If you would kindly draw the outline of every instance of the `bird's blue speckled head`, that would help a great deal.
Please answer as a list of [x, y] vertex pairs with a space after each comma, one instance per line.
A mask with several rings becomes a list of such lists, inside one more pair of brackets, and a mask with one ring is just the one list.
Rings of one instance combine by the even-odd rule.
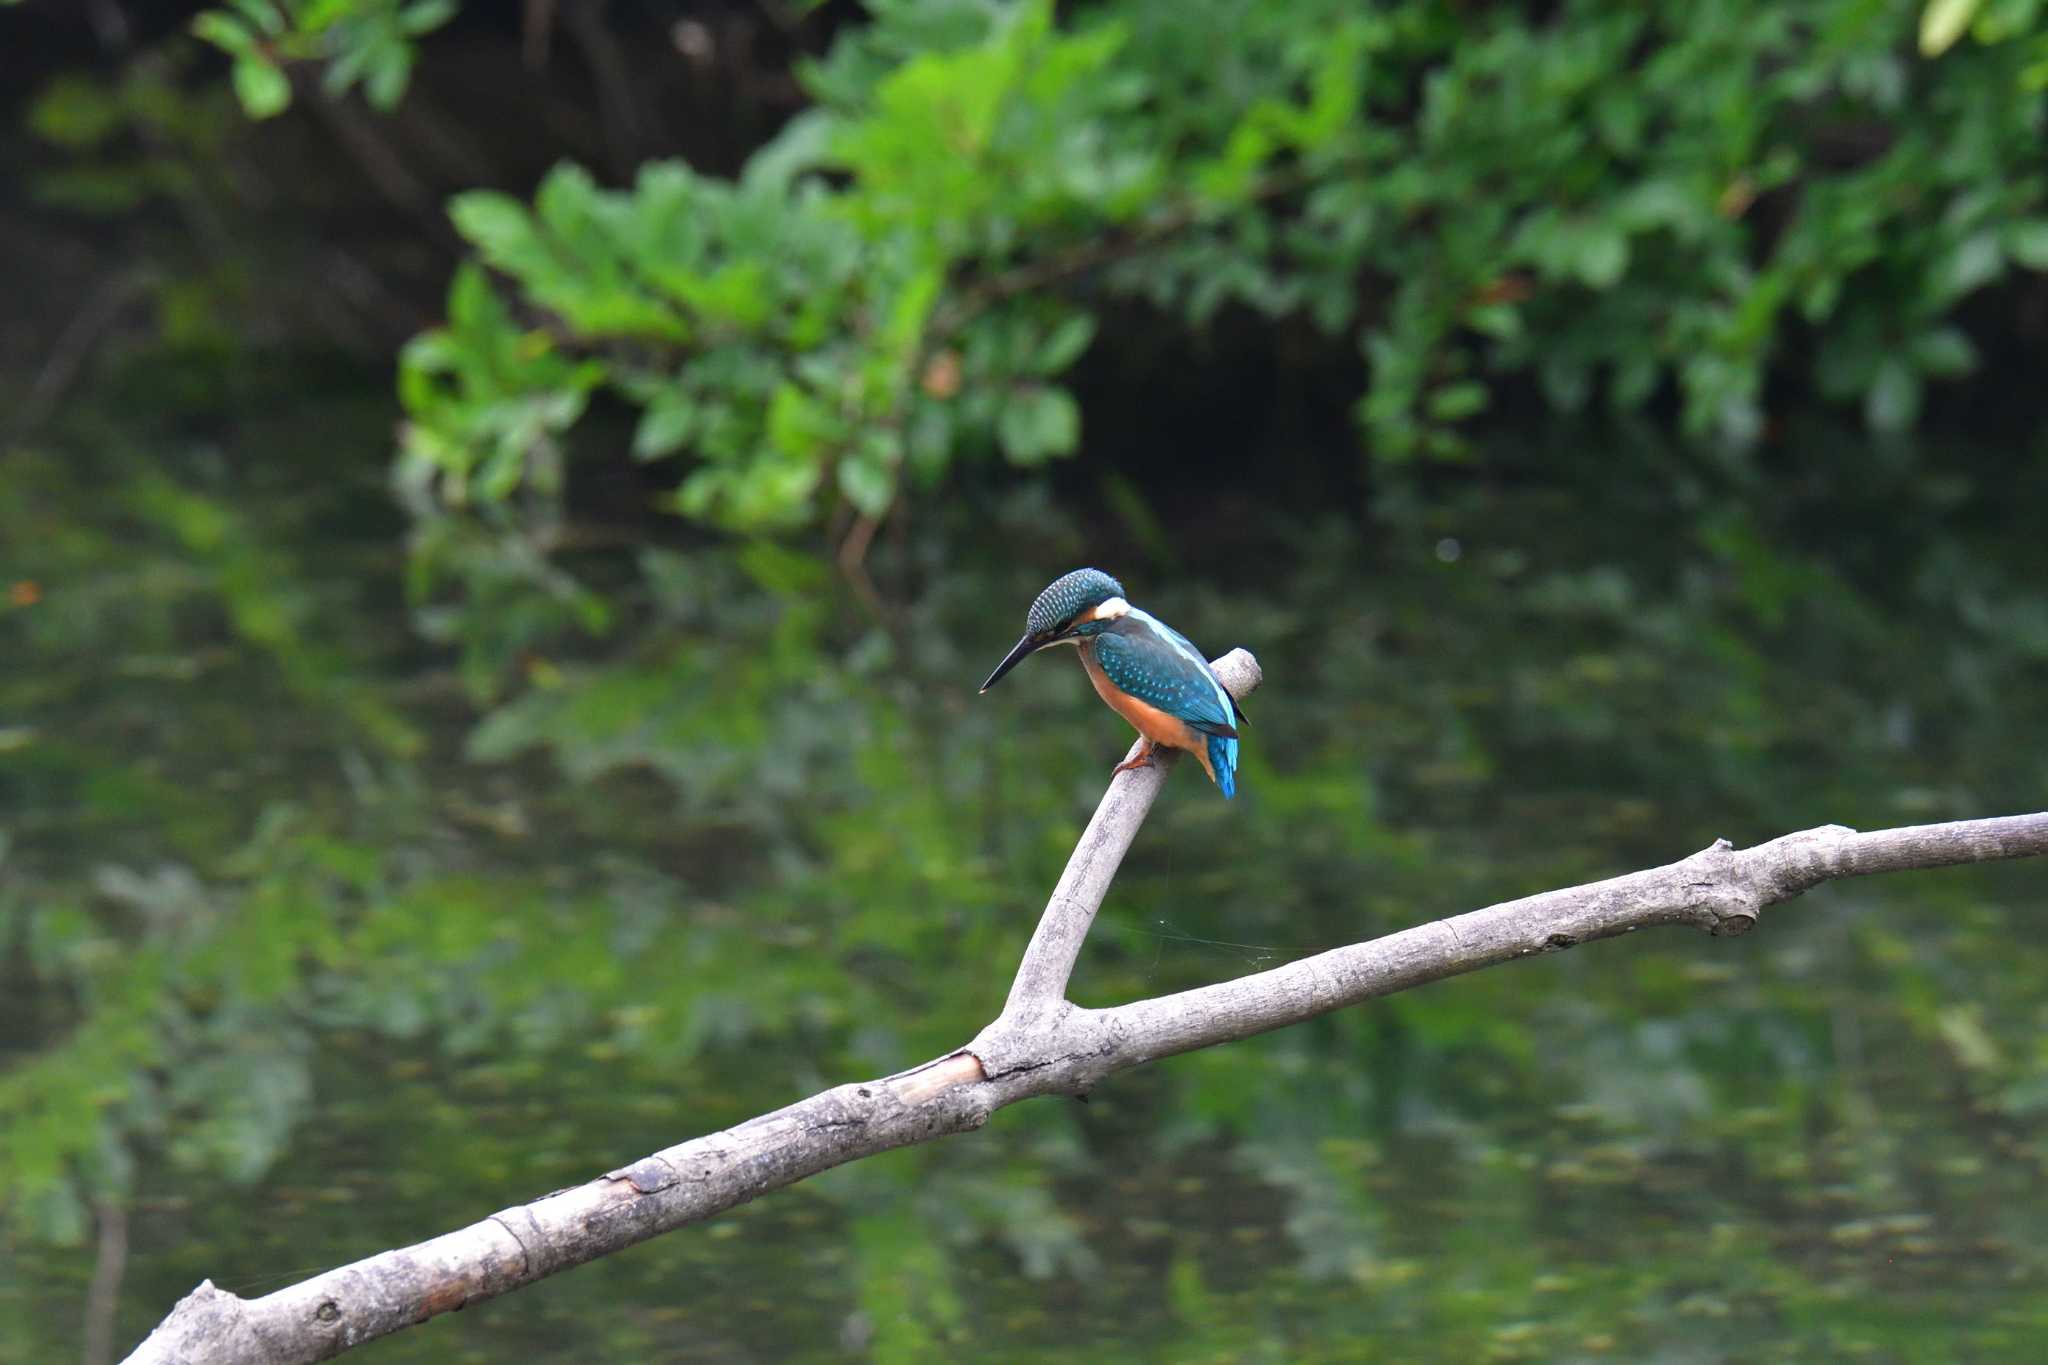
[[1027, 633], [1033, 636], [1050, 635], [1065, 626], [1081, 613], [1104, 602], [1124, 595], [1122, 585], [1105, 573], [1093, 567], [1074, 570], [1058, 578], [1041, 592], [1032, 604], [1027, 615]]
[[980, 688], [984, 693], [1025, 657], [1042, 648], [1061, 643], [1079, 643], [1079, 636], [1102, 628], [1100, 624], [1077, 621], [1102, 604], [1123, 597], [1123, 589], [1115, 579], [1097, 569], [1085, 568], [1068, 572], [1039, 593], [1028, 611], [1026, 632]]

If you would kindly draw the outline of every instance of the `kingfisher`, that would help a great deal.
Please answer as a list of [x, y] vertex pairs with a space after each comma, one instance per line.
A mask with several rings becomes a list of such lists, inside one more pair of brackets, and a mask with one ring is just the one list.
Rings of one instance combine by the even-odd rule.
[[1186, 637], [1126, 600], [1121, 583], [1098, 569], [1082, 567], [1059, 577], [1040, 593], [1028, 611], [1026, 632], [981, 687], [984, 694], [1029, 654], [1058, 645], [1076, 645], [1082, 665], [1100, 698], [1136, 728], [1145, 742], [1139, 754], [1115, 766], [1113, 773], [1150, 764], [1161, 745], [1192, 752], [1226, 799], [1234, 796], [1242, 712], [1200, 651]]

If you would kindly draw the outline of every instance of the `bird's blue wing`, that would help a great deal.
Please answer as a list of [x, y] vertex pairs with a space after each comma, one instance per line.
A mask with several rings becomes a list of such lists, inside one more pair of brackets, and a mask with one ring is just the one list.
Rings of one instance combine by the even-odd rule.
[[1095, 656], [1105, 675], [1116, 687], [1212, 736], [1236, 738], [1234, 701], [1192, 642], [1150, 616], [1134, 609], [1095, 638]]

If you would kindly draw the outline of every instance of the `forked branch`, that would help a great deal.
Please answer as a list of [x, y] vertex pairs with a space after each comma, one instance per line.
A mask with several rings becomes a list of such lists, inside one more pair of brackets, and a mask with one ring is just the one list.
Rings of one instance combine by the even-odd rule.
[[[1113, 1073], [1151, 1060], [1265, 1032], [1335, 1009], [1475, 969], [1656, 925], [1689, 924], [1723, 935], [1748, 931], [1764, 909], [1835, 878], [2048, 854], [2048, 812], [1869, 832], [1826, 825], [1740, 851], [1723, 841], [1669, 866], [1499, 904], [1206, 987], [1106, 1009], [1082, 1009], [1065, 1000], [1067, 979], [1114, 874], [1166, 777], [1163, 761], [1117, 775], [1068, 863], [1024, 956], [1002, 1014], [964, 1048], [907, 1072], [827, 1091], [722, 1132], [686, 1141], [594, 1179], [414, 1246], [387, 1251], [249, 1301], [202, 1282], [130, 1357], [130, 1362], [248, 1365], [314, 1361], [700, 1220], [842, 1163], [984, 1125], [996, 1110], [1036, 1095], [1085, 1093]], [[1224, 683], [1242, 697], [1261, 680], [1256, 660], [1240, 649], [1215, 662]]]

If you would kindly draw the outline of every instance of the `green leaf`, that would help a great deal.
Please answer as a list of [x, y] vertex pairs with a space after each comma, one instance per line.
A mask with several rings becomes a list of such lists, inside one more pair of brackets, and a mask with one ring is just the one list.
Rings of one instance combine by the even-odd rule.
[[190, 30], [194, 35], [233, 56], [239, 57], [252, 53], [256, 44], [256, 35], [246, 24], [220, 11], [205, 11], [191, 21]]
[[1035, 373], [1049, 377], [1062, 372], [1085, 352], [1095, 335], [1096, 323], [1093, 315], [1078, 313], [1064, 318], [1039, 346], [1033, 367]]
[[283, 71], [267, 59], [252, 52], [236, 60], [232, 69], [231, 80], [238, 99], [245, 111], [251, 118], [264, 119], [277, 115], [289, 106], [291, 99], [290, 83]]
[[696, 424], [699, 408], [693, 397], [685, 391], [671, 387], [662, 391], [647, 408], [636, 430], [632, 450], [635, 459], [645, 461], [660, 458], [679, 450], [689, 438]]
[[415, 0], [400, 13], [398, 22], [401, 29], [410, 36], [422, 35], [446, 23], [457, 13], [459, 6], [456, 0]]
[[1936, 302], [1945, 305], [1967, 295], [1998, 276], [2003, 269], [2005, 262], [1998, 234], [1989, 229], [1973, 234], [1957, 243], [1933, 262], [1928, 271], [1929, 288]]
[[400, 42], [380, 46], [368, 65], [364, 85], [364, 93], [369, 103], [381, 112], [389, 112], [397, 107], [404, 95], [414, 58], [413, 48]]
[[2027, 269], [2037, 271], [2048, 271], [2048, 219], [2031, 218], [2007, 225], [2003, 238], [2003, 246], [2008, 255], [2014, 262]]
[[486, 273], [472, 262], [464, 262], [457, 270], [450, 286], [448, 306], [449, 319], [459, 331], [469, 334], [466, 339], [474, 339], [477, 333], [502, 329], [508, 326], [509, 318]]
[[842, 434], [842, 425], [826, 405], [794, 383], [784, 383], [777, 388], [770, 403], [767, 418], [769, 439], [779, 449], [805, 460], [821, 459]]
[[1523, 315], [1519, 309], [1510, 304], [1490, 304], [1474, 307], [1467, 311], [1464, 321], [1474, 331], [1501, 341], [1513, 340], [1523, 335], [1525, 330]]
[[84, 77], [68, 76], [55, 79], [39, 94], [30, 108], [29, 124], [37, 136], [68, 149], [79, 150], [100, 146], [121, 131], [127, 125], [127, 114], [117, 93]]
[[286, 32], [288, 17], [273, 0], [228, 0], [233, 8], [241, 13], [252, 27], [272, 38], [280, 37]]
[[493, 191], [473, 191], [458, 195], [449, 203], [449, 215], [459, 233], [477, 246], [487, 262], [504, 270], [530, 279], [540, 273], [554, 269], [555, 262], [538, 237], [527, 209], [512, 197]]
[[863, 453], [857, 453], [840, 461], [837, 472], [839, 486], [856, 508], [869, 518], [879, 518], [886, 513], [894, 497], [894, 473], [886, 464]]
[[1975, 348], [1963, 332], [1953, 327], [1941, 327], [1922, 334], [1914, 340], [1911, 350], [1914, 359], [1923, 372], [1931, 375], [1950, 377], [1967, 373], [1975, 367], [1977, 357]]
[[1577, 249], [1573, 264], [1578, 278], [1589, 288], [1603, 290], [1614, 286], [1626, 271], [1630, 255], [1628, 237], [1618, 228], [1605, 222], [1584, 227], [1577, 235]]
[[1033, 386], [1016, 393], [1002, 408], [998, 421], [998, 437], [1008, 458], [1017, 464], [1037, 464], [1052, 456], [1071, 454], [1079, 446], [1080, 414], [1077, 402], [1065, 389], [1048, 386]]
[[1483, 410], [1489, 402], [1490, 394], [1485, 384], [1474, 380], [1466, 380], [1445, 385], [1432, 393], [1427, 404], [1428, 415], [1436, 421], [1455, 422], [1468, 418]]
[[295, 0], [299, 25], [304, 32], [319, 33], [357, 14], [363, 0]]
[[1955, 43], [1966, 30], [1981, 4], [1981, 0], [1929, 0], [1922, 13], [1919, 31], [1919, 49], [1923, 56], [1932, 58], [1940, 55]]

